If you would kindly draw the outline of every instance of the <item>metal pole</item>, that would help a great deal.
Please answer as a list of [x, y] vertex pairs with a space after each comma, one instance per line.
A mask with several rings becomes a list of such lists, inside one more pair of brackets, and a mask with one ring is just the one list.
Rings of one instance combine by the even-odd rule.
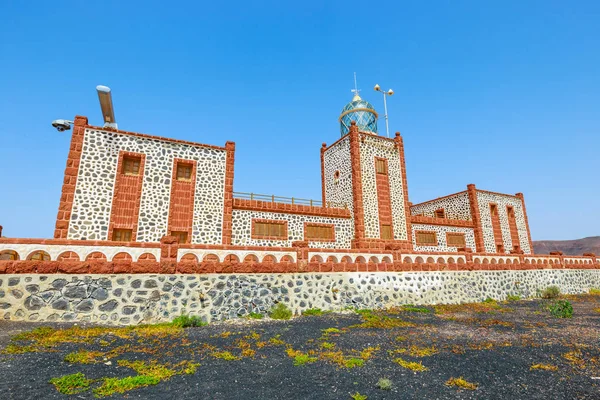
[[382, 92], [384, 96], [384, 107], [385, 115], [386, 129], [386, 133], [388, 139], [390, 137], [389, 133], [388, 116], [386, 99], [387, 95], [385, 92]]

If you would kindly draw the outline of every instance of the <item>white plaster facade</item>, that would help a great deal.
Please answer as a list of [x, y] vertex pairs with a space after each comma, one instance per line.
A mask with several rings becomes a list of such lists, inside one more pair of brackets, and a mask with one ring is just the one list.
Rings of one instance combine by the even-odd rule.
[[145, 154], [145, 162], [141, 196], [136, 241], [145, 242], [159, 242], [167, 233], [172, 178], [175, 158], [196, 161], [196, 175], [192, 235], [191, 243], [221, 244], [224, 203], [226, 150], [200, 145], [195, 145], [117, 132], [92, 129], [86, 129], [85, 133], [68, 234], [68, 239], [83, 240], [107, 240], [116, 178], [120, 151]]

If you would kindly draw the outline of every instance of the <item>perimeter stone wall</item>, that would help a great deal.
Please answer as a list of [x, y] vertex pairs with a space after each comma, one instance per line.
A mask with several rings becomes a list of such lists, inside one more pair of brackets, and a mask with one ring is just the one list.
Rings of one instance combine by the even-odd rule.
[[379, 308], [402, 304], [421, 304], [478, 302], [490, 297], [501, 300], [514, 293], [528, 298], [550, 285], [558, 285], [563, 293], [583, 293], [593, 287], [600, 288], [600, 270], [569, 270], [556, 270], [437, 271], [433, 272], [371, 272], [259, 274], [166, 274], [74, 275], [52, 274], [24, 274], [4, 275], [0, 277], [0, 318], [8, 320], [35, 321], [87, 321], [105, 324], [122, 325], [168, 321], [183, 313], [200, 316], [207, 321], [228, 319], [246, 315], [251, 311], [265, 313], [277, 302], [283, 302], [297, 314], [304, 310], [317, 307], [326, 310], [340, 310], [349, 306], [359, 308]]

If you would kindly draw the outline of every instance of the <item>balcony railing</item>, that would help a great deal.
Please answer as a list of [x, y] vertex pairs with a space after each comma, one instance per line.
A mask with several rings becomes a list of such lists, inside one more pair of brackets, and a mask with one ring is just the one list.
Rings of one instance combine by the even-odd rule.
[[234, 199], [240, 199], [261, 201], [275, 203], [293, 204], [316, 207], [339, 208], [347, 209], [347, 204], [331, 202], [325, 202], [325, 204], [319, 200], [306, 199], [293, 197], [284, 197], [280, 196], [259, 194], [255, 193], [233, 192]]

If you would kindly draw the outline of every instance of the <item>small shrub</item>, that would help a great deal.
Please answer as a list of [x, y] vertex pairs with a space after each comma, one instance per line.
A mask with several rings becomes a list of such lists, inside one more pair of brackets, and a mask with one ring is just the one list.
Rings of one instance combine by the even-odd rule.
[[100, 352], [94, 351], [79, 350], [80, 351], [67, 354], [64, 358], [64, 361], [71, 363], [91, 364], [97, 362], [99, 358], [104, 354]]
[[541, 296], [542, 298], [547, 299], [554, 299], [559, 297], [560, 295], [560, 288], [557, 286], [553, 285], [548, 287], [542, 291]]
[[280, 337], [281, 335], [279, 334], [275, 336], [274, 337], [269, 339], [269, 343], [273, 344], [274, 345], [286, 345], [285, 341], [281, 340]]
[[541, 370], [554, 371], [558, 370], [558, 367], [553, 365], [540, 363], [539, 364], [535, 364], [530, 367], [530, 370]]
[[103, 385], [95, 389], [94, 393], [96, 397], [102, 397], [109, 396], [115, 393], [123, 393], [141, 387], [158, 384], [161, 380], [155, 377], [142, 375], [121, 378], [105, 378]]
[[570, 302], [566, 300], [558, 300], [549, 306], [549, 310], [552, 316], [558, 318], [571, 318], [573, 314], [573, 308]]
[[347, 368], [361, 367], [363, 366], [365, 361], [364, 360], [360, 358], [355, 358], [353, 357], [346, 360], [345, 359], [344, 366]]
[[457, 378], [451, 378], [444, 384], [447, 386], [452, 386], [468, 390], [476, 390], [477, 388], [477, 384], [472, 383], [468, 382], [461, 377]]
[[172, 325], [182, 328], [195, 327], [205, 326], [209, 324], [204, 321], [198, 316], [191, 316], [183, 314], [174, 319], [172, 322]]
[[79, 393], [87, 390], [89, 387], [92, 380], [85, 378], [85, 375], [82, 373], [75, 373], [77, 374], [66, 375], [59, 378], [54, 378], [50, 379], [49, 383], [53, 384], [60, 393], [69, 395]]
[[490, 297], [487, 297], [484, 301], [484, 303], [496, 303], [496, 300]]
[[331, 349], [335, 348], [336, 344], [335, 343], [327, 342], [323, 342], [322, 344], [321, 342], [321, 347], [325, 349], [331, 350]]
[[253, 319], [263, 319], [264, 317], [264, 315], [260, 313], [250, 312], [248, 316], [248, 318]]
[[415, 372], [421, 372], [426, 371], [429, 369], [420, 362], [410, 362], [405, 360], [401, 358], [397, 358], [393, 361], [404, 368], [405, 368]]
[[430, 313], [433, 311], [429, 309], [424, 307], [417, 307], [410, 305], [406, 305], [402, 307], [403, 310], [409, 312], [426, 313]]
[[299, 354], [294, 357], [294, 361], [293, 365], [296, 366], [300, 366], [304, 365], [308, 363], [312, 363], [317, 361], [317, 357], [311, 357], [307, 354]]
[[322, 330], [323, 334], [328, 335], [332, 333], [338, 334], [342, 332], [340, 329], [332, 327], [333, 328], [327, 328]]
[[521, 296], [517, 295], [511, 295], [509, 294], [506, 299], [508, 302], [512, 302], [521, 300]]
[[269, 313], [270, 318], [274, 319], [283, 320], [289, 320], [292, 316], [292, 312], [285, 304], [281, 303], [277, 303], [271, 310]]
[[302, 312], [302, 315], [311, 316], [319, 316], [324, 314], [326, 313], [319, 308], [310, 308], [312, 309], [308, 309]]
[[354, 400], [367, 400], [367, 396], [366, 395], [362, 395], [358, 392], [354, 393], [356, 394], [351, 394], [350, 397]]
[[589, 293], [590, 295], [594, 295], [596, 296], [600, 295], [600, 289], [596, 288], [591, 288], [589, 289]]
[[240, 357], [234, 356], [231, 352], [227, 351], [223, 351], [221, 352], [217, 352], [211, 353], [212, 357], [222, 359], [228, 361], [235, 361], [240, 360]]
[[382, 390], [391, 390], [392, 386], [392, 382], [390, 379], [384, 378], [380, 378], [377, 383], [377, 387]]

